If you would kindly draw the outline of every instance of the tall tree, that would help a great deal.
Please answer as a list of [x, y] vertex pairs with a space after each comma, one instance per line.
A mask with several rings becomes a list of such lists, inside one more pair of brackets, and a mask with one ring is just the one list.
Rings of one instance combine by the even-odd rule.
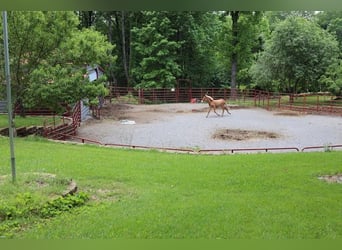
[[267, 72], [266, 76], [269, 77], [269, 81], [276, 82], [279, 84], [279, 90], [291, 93], [295, 93], [301, 90], [308, 91], [313, 91], [322, 90], [319, 84], [319, 80], [331, 64], [335, 63], [338, 56], [338, 45], [336, 39], [331, 35], [319, 27], [313, 22], [300, 17], [290, 16], [284, 21], [278, 24], [272, 34], [271, 39], [267, 42], [265, 50], [259, 57], [257, 64], [254, 68], [254, 79], [258, 80], [257, 75]]
[[93, 26], [95, 22], [96, 16], [96, 12], [94, 11], [76, 11], [77, 16], [78, 14], [79, 22], [79, 27], [80, 29], [85, 28], [89, 28]]
[[125, 11], [121, 11], [121, 27], [122, 45], [122, 54], [124, 70], [127, 83], [128, 87], [130, 84], [129, 67], [128, 63], [127, 54], [126, 38], [125, 23]]
[[13, 93], [14, 97], [13, 99], [18, 106], [23, 106], [23, 100], [29, 85], [29, 77], [33, 70], [50, 55], [52, 54], [55, 48], [59, 46], [64, 40], [67, 37], [74, 31], [77, 24], [77, 17], [71, 12], [24, 12], [8, 12], [8, 19], [10, 43], [11, 64]]
[[[186, 11], [177, 12], [173, 11], [156, 12], [154, 13], [168, 18], [171, 22], [168, 26], [171, 31], [172, 35], [168, 35], [168, 40], [176, 42], [179, 46], [174, 56], [176, 64], [181, 68], [178, 77], [183, 78], [190, 79], [194, 86], [205, 86], [209, 84], [215, 84], [215, 80], [217, 69], [217, 64], [215, 48], [216, 36], [220, 29], [220, 23], [218, 19], [219, 14], [212, 12]], [[112, 44], [116, 45], [113, 54], [118, 56], [118, 63], [112, 66], [115, 77], [119, 85], [127, 86], [129, 79], [131, 87], [135, 85], [133, 74], [140, 65], [141, 59], [141, 55], [132, 47], [137, 41], [136, 31], [148, 25], [151, 19], [149, 12], [143, 11], [136, 12], [128, 11], [124, 11], [124, 16], [122, 11], [96, 12], [96, 15], [94, 27], [108, 36]]]
[[144, 24], [145, 20], [144, 16], [141, 11], [97, 11], [94, 26], [97, 30], [106, 35], [111, 44], [115, 45], [111, 55], [116, 56], [118, 63], [111, 65], [110, 72], [110, 81], [120, 86], [125, 86], [132, 85], [132, 68], [135, 63], [135, 57], [132, 52], [132, 29], [136, 27], [140, 28]]
[[[231, 97], [235, 98], [236, 94], [236, 90], [239, 85], [238, 80], [240, 79], [245, 81], [248, 76], [247, 72], [252, 62], [254, 53], [261, 49], [260, 44], [260, 35], [259, 24], [262, 19], [262, 13], [253, 11], [231, 11], [223, 13], [223, 20], [221, 37], [223, 38], [223, 42], [219, 42], [220, 53], [226, 57], [225, 59], [221, 56], [221, 60], [225, 60], [228, 62], [227, 64], [229, 68], [230, 76], [230, 80], [229, 80], [231, 91]], [[225, 16], [229, 16], [231, 18], [225, 18]]]
[[340, 52], [342, 53], [342, 11], [325, 11], [318, 14], [317, 15], [317, 22], [322, 28], [326, 30], [330, 33], [334, 35], [339, 43]]
[[180, 68], [176, 61], [177, 50], [180, 45], [172, 39], [176, 31], [176, 30], [172, 28], [170, 19], [168, 17], [166, 12], [151, 12], [149, 11], [144, 13], [148, 20], [141, 28], [134, 27], [132, 31], [134, 38], [133, 46], [137, 61], [137, 64], [132, 71], [132, 73], [137, 83], [136, 86], [142, 88], [151, 88], [174, 87], [176, 82], [176, 78], [180, 73]]
[[231, 63], [231, 98], [235, 99], [236, 95], [236, 91], [237, 81], [236, 75], [237, 77], [238, 63], [238, 49], [239, 41], [238, 36], [239, 34], [238, 23], [240, 15], [240, 11], [231, 11], [232, 25], [232, 39], [231, 46], [232, 44]]
[[171, 21], [172, 28], [176, 30], [173, 40], [180, 44], [177, 54], [177, 62], [180, 66], [181, 69], [180, 78], [190, 79], [192, 83], [192, 86], [207, 86], [216, 84], [215, 74], [217, 70], [216, 49], [217, 35], [220, 29], [220, 24], [217, 13], [212, 12], [185, 11], [181, 12], [169, 12], [168, 15]]
[[335, 63], [331, 65], [330, 66], [327, 70], [325, 74], [320, 78], [320, 82], [323, 86], [322, 87], [327, 90], [331, 92], [333, 94], [340, 97], [342, 96], [342, 60], [340, 59]]
[[[105, 38], [96, 31], [88, 29], [78, 30], [78, 19], [74, 12], [49, 11], [45, 12], [37, 11], [27, 11], [19, 12], [15, 11], [9, 13], [8, 19], [9, 29], [13, 94], [15, 102], [22, 107], [49, 104], [51, 108], [57, 109], [57, 106], [65, 102], [70, 102], [82, 97], [92, 97], [96, 90], [86, 85], [78, 84], [85, 81], [84, 75], [85, 66], [110, 61], [116, 59], [107, 54], [112, 48]], [[102, 85], [97, 85], [100, 91], [104, 90]], [[69, 91], [61, 92], [55, 90], [64, 89]], [[72, 88], [76, 86], [79, 87], [77, 90]], [[60, 99], [64, 95], [64, 102]], [[56, 105], [52, 105], [53, 101]]]

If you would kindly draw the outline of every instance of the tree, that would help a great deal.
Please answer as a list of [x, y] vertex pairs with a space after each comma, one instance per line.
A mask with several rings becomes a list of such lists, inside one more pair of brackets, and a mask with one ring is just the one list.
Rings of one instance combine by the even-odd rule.
[[135, 56], [132, 50], [132, 29], [136, 27], [140, 29], [145, 22], [145, 18], [142, 11], [96, 11], [96, 17], [94, 20], [93, 26], [98, 31], [107, 36], [110, 43], [114, 45], [112, 52], [113, 56], [117, 57], [117, 64], [111, 64], [108, 72], [109, 80], [112, 84], [123, 86], [133, 86], [132, 77], [132, 68], [135, 63]]
[[239, 32], [238, 23], [240, 15], [240, 11], [231, 11], [232, 27], [232, 39], [231, 43], [232, 47], [231, 60], [231, 92], [232, 98], [235, 98], [236, 94], [237, 78], [238, 56], [238, 52], [239, 38], [238, 39]]
[[112, 48], [103, 35], [90, 29], [85, 29], [81, 31], [75, 31], [69, 39], [64, 42], [56, 49], [51, 57], [49, 57], [32, 71], [30, 78], [29, 87], [24, 99], [27, 106], [33, 107], [41, 104], [45, 107], [49, 107], [57, 112], [62, 112], [65, 105], [72, 104], [79, 100], [86, 98], [90, 99], [90, 104], [96, 104], [97, 97], [107, 95], [107, 89], [104, 85], [106, 78], [102, 77], [94, 82], [90, 82], [86, 74], [86, 65], [105, 65], [113, 59], [109, 54]]
[[182, 12], [170, 12], [168, 16], [171, 20], [172, 28], [176, 30], [173, 40], [180, 44], [177, 53], [177, 62], [180, 66], [181, 71], [180, 78], [185, 79], [190, 79], [193, 86], [199, 87], [204, 86], [215, 86], [219, 81], [216, 77], [216, 73], [218, 70], [218, 65], [216, 49], [217, 37], [220, 30], [220, 26], [219, 15], [213, 12], [184, 11]]
[[[175, 63], [179, 65], [180, 72], [177, 77], [185, 79], [190, 79], [194, 86], [205, 86], [209, 84], [215, 84], [218, 61], [216, 57], [216, 36], [220, 28], [220, 24], [217, 13], [213, 12], [185, 11], [169, 11], [157, 12], [139, 11], [135, 12], [129, 11], [108, 11], [104, 12], [96, 12], [95, 22], [93, 26], [99, 31], [107, 35], [111, 43], [116, 45], [113, 54], [118, 56], [118, 63], [112, 66], [112, 72], [118, 85], [125, 86], [133, 86], [138, 83], [136, 80], [136, 74], [143, 56], [133, 47], [139, 42], [136, 32], [145, 28], [151, 21], [151, 12], [160, 21], [164, 18], [168, 18], [170, 22], [164, 30], [168, 41], [178, 43], [178, 48], [173, 56]], [[160, 39], [156, 36], [151, 36], [150, 39]], [[143, 46], [148, 46], [148, 44], [140, 44]]]
[[[54, 13], [50, 12], [45, 13], [41, 12], [8, 12], [9, 45], [11, 61], [12, 92], [14, 96], [13, 100], [15, 101], [17, 105], [23, 106], [23, 98], [28, 87], [29, 77], [32, 72], [54, 49], [60, 45], [64, 38], [61, 34], [69, 35], [72, 30], [66, 28], [66, 22], [70, 25], [76, 25], [77, 21], [72, 14], [65, 12]], [[60, 19], [60, 22], [54, 21]]]
[[339, 43], [339, 47], [341, 52], [342, 50], [342, 11], [327, 11], [323, 12], [320, 12], [317, 16], [317, 22], [320, 26], [321, 27], [326, 30], [330, 33], [334, 35]]
[[333, 94], [337, 96], [342, 96], [342, 60], [339, 60], [339, 61], [333, 64], [328, 68], [326, 73], [320, 79], [320, 83], [325, 87], [323, 88], [328, 90]]
[[[109, 54], [112, 47], [101, 34], [91, 29], [78, 30], [78, 19], [74, 12], [63, 12], [59, 11], [55, 12], [28, 11], [18, 12], [10, 12], [8, 17], [9, 29], [11, 64], [13, 93], [16, 104], [24, 108], [47, 104], [56, 111], [61, 111], [61, 108], [52, 104], [54, 99], [59, 106], [66, 102], [71, 103], [82, 97], [87, 97], [93, 98], [93, 91], [85, 91], [90, 88], [85, 85], [78, 84], [85, 81], [83, 75], [86, 64], [98, 64], [114, 60]], [[70, 90], [61, 95], [61, 92], [56, 90], [60, 87], [63, 89], [62, 84]], [[72, 92], [72, 86], [77, 86], [80, 88]], [[103, 87], [99, 86], [100, 93]], [[64, 100], [61, 99], [63, 95]]]
[[121, 27], [122, 45], [122, 53], [124, 69], [125, 74], [127, 83], [129, 86], [130, 82], [129, 67], [127, 56], [128, 58], [127, 51], [126, 40], [125, 23], [125, 11], [121, 11]]
[[301, 17], [310, 21], [312, 21], [316, 20], [317, 15], [316, 11], [309, 11], [298, 10], [294, 11], [266, 11], [265, 14], [269, 22], [271, 31], [273, 31], [279, 23], [285, 20], [289, 17]]
[[220, 36], [225, 38], [224, 39], [220, 46], [221, 55], [225, 55], [230, 74], [230, 79], [231, 97], [235, 99], [236, 91], [238, 84], [238, 79], [245, 81], [248, 79], [248, 70], [253, 61], [253, 54], [261, 49], [260, 40], [261, 39], [260, 34], [261, 32], [259, 28], [261, 19], [262, 21], [262, 13], [253, 11], [231, 11], [223, 13], [225, 15], [229, 15], [230, 19], [223, 19], [223, 30], [224, 34]]
[[273, 32], [265, 47], [265, 51], [261, 53], [254, 68], [254, 79], [258, 82], [257, 74], [262, 74], [269, 78], [268, 83], [279, 83], [279, 90], [291, 93], [295, 93], [299, 91], [315, 91], [320, 90], [319, 80], [331, 64], [335, 62], [338, 56], [338, 45], [335, 38], [327, 32], [323, 30], [313, 22], [301, 17], [291, 16], [284, 21], [279, 23]]
[[95, 22], [96, 16], [96, 12], [94, 11], [76, 11], [77, 16], [78, 14], [79, 22], [79, 28], [81, 29], [85, 28], [89, 28], [93, 26]]
[[148, 20], [141, 28], [133, 28], [132, 33], [134, 36], [133, 48], [138, 64], [132, 69], [132, 73], [135, 80], [137, 82], [136, 87], [143, 88], [156, 88], [175, 87], [176, 79], [180, 72], [180, 68], [176, 61], [176, 52], [180, 45], [176, 41], [172, 41], [172, 37], [175, 33], [177, 31], [171, 28], [171, 22], [165, 12], [146, 12], [145, 14]]

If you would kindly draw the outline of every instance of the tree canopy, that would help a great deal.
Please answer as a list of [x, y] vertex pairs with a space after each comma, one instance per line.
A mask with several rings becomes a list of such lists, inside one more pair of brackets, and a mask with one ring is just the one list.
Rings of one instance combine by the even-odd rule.
[[97, 31], [90, 29], [78, 29], [79, 22], [76, 15], [72, 12], [65, 12], [19, 11], [17, 12], [9, 12], [8, 17], [9, 42], [11, 73], [13, 92], [15, 104], [24, 107], [35, 107], [39, 106], [48, 107], [58, 112], [62, 112], [64, 104], [72, 104], [82, 98], [94, 98], [100, 93], [104, 91], [104, 85], [99, 81], [90, 88], [88, 85], [89, 80], [84, 76], [87, 65], [101, 64], [105, 66], [109, 61], [115, 61], [115, 56], [110, 55], [113, 47], [102, 34]]
[[279, 90], [291, 93], [310, 90], [321, 91], [320, 79], [325, 73], [329, 66], [335, 63], [339, 55], [338, 43], [335, 38], [326, 31], [320, 28], [314, 23], [302, 17], [291, 16], [279, 23], [273, 32], [270, 39], [265, 43], [265, 50], [261, 53], [252, 70], [254, 77], [258, 84], [276, 82]]
[[[179, 79], [184, 79], [196, 87], [255, 88], [277, 91], [295, 92], [306, 91], [330, 91], [337, 95], [341, 95], [342, 83], [341, 65], [342, 33], [342, 11], [319, 12], [309, 11], [283, 11], [279, 12], [237, 11], [75, 11], [10, 11], [8, 15], [8, 23], [13, 92], [15, 103], [25, 107], [32, 107], [42, 105], [61, 111], [63, 105], [74, 102], [81, 98], [95, 99], [98, 95], [105, 94], [104, 83], [137, 88], [175, 88]], [[104, 68], [106, 77], [90, 84], [85, 75], [86, 65], [100, 65]], [[0, 80], [4, 81], [4, 69], [0, 70]], [[0, 57], [0, 67], [3, 67], [3, 57]]]

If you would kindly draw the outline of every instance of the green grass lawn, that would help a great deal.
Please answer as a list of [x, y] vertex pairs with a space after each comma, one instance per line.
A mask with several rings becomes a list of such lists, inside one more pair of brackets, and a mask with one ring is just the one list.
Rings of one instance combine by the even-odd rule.
[[37, 199], [45, 194], [35, 195], [44, 187], [27, 188], [27, 174], [38, 172], [54, 174], [61, 180], [73, 178], [77, 183], [79, 192], [85, 192], [90, 198], [86, 205], [47, 219], [32, 217], [13, 222], [14, 231], [6, 221], [0, 221], [0, 235], [7, 233], [1, 231], [1, 223], [13, 231], [8, 237], [36, 239], [79, 239], [83, 238], [96, 239], [118, 238], [123, 239], [172, 239], [176, 238], [201, 239], [342, 239], [342, 184], [323, 182], [317, 176], [342, 173], [342, 152], [283, 153], [279, 154], [194, 155], [165, 153], [154, 151], [147, 151], [116, 149], [87, 145], [74, 145], [50, 142], [34, 138], [16, 139], [15, 145], [17, 172], [17, 184], [11, 184], [8, 138], [0, 137], [0, 204], [4, 204], [20, 193], [31, 193]]
[[[294, 97], [293, 102], [290, 101], [290, 96], [282, 95], [280, 101], [281, 106], [285, 105], [302, 106], [322, 106], [331, 107], [329, 106], [342, 107], [342, 99], [335, 100], [334, 97], [330, 96], [318, 95], [320, 96], [315, 95], [305, 96], [298, 96]], [[243, 106], [248, 107], [252, 107], [256, 106], [265, 107], [275, 108], [279, 106], [279, 97], [270, 98], [268, 101], [266, 94], [265, 96], [261, 96], [254, 99], [253, 97], [244, 99], [243, 98], [235, 100], [229, 100], [229, 104]]]
[[[45, 124], [51, 125], [54, 124], [54, 120], [56, 124], [60, 123], [61, 121], [59, 117], [47, 116], [28, 116], [24, 117], [16, 116], [14, 120], [15, 126], [17, 128], [21, 127], [36, 126], [42, 126]], [[8, 118], [7, 114], [0, 114], [0, 128], [4, 128], [8, 127]]]

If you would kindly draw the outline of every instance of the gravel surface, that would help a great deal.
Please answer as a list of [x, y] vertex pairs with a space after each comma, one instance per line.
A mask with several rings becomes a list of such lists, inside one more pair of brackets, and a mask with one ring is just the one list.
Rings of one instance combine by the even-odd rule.
[[[203, 149], [225, 149], [279, 147], [296, 147], [300, 149], [309, 146], [322, 146], [342, 144], [342, 117], [299, 114], [294, 112], [274, 111], [267, 111], [263, 109], [241, 109], [234, 107], [229, 111], [233, 114], [219, 117], [212, 111], [206, 119], [208, 108], [207, 103], [197, 103], [195, 104], [177, 104], [143, 105], [109, 104], [102, 111], [103, 117], [99, 120], [89, 119], [81, 125], [78, 131], [78, 136], [104, 143], [121, 144], [140, 146]], [[237, 137], [223, 136], [216, 136], [221, 130], [230, 133], [241, 134]], [[135, 124], [123, 124], [127, 122], [134, 121]], [[247, 131], [251, 136], [242, 136]], [[264, 138], [259, 134], [265, 134]], [[220, 115], [221, 110], [217, 110]], [[253, 134], [258, 135], [253, 138]]]

